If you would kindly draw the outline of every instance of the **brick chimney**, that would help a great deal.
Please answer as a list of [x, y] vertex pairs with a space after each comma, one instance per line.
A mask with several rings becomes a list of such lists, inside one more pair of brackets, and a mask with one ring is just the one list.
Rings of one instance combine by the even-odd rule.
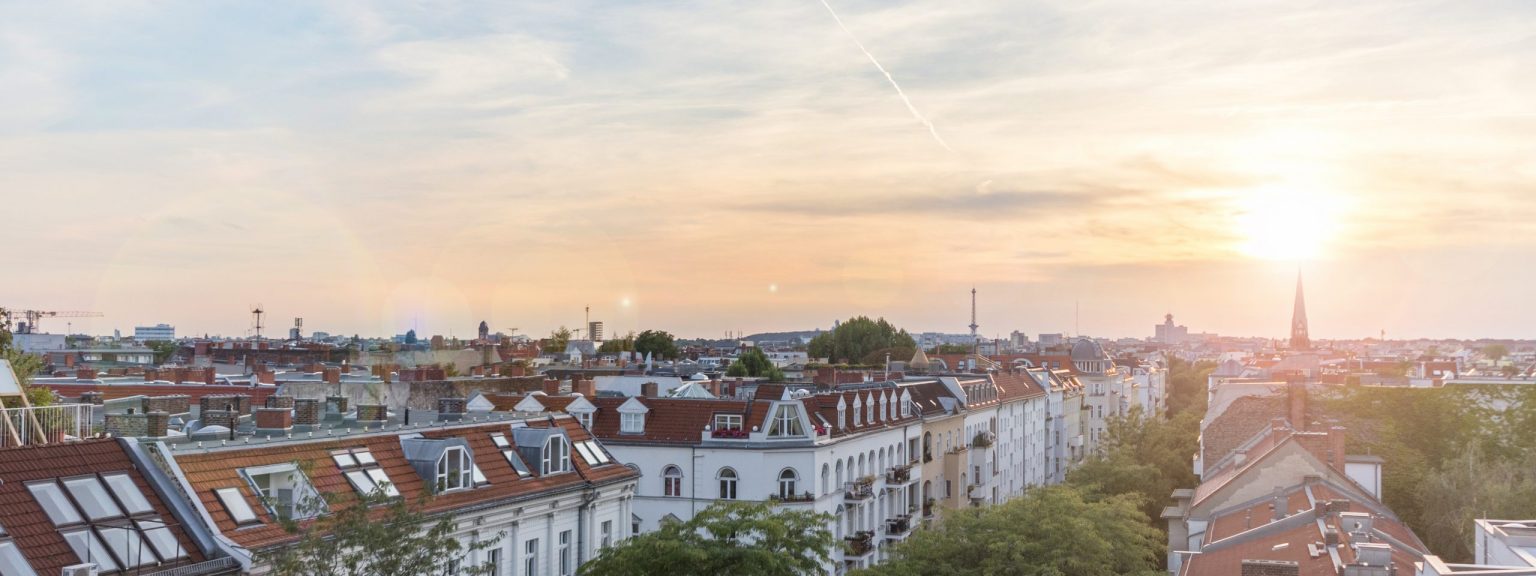
[[1330, 464], [1334, 466], [1337, 470], [1341, 472], [1345, 471], [1346, 465], [1346, 454], [1345, 450], [1346, 440], [1346, 428], [1339, 426], [1333, 426], [1328, 429], [1327, 436], [1328, 450], [1330, 458]]
[[1241, 560], [1240, 576], [1300, 576], [1300, 567], [1298, 562], [1267, 560], [1246, 560]]
[[381, 422], [387, 420], [387, 407], [383, 405], [358, 405], [356, 418], [358, 422]]
[[721, 394], [721, 381], [717, 379], [711, 379], [708, 383], [708, 389], [711, 394], [719, 398]]
[[553, 378], [545, 378], [542, 383], [542, 389], [545, 394], [550, 396], [554, 396], [560, 394], [560, 380]]
[[81, 368], [76, 371], [76, 376], [77, 380], [95, 380], [98, 376], [98, 370], [87, 368]]
[[294, 423], [293, 409], [285, 408], [257, 408], [254, 417], [257, 430], [286, 430], [291, 429]]
[[320, 424], [322, 414], [321, 409], [320, 400], [316, 399], [294, 399], [294, 424], [312, 426]]
[[1308, 393], [1305, 382], [1298, 377], [1294, 377], [1287, 382], [1289, 413], [1289, 418], [1292, 428], [1297, 431], [1304, 431], [1308, 430], [1306, 411], [1307, 413], [1307, 397]]
[[648, 398], [654, 398], [658, 397], [659, 385], [655, 382], [646, 382], [641, 385], [641, 396]]
[[574, 391], [579, 393], [585, 397], [590, 398], [594, 397], [596, 394], [595, 381], [589, 378], [582, 378], [578, 383], [574, 381], [573, 382]]
[[295, 397], [286, 395], [273, 395], [267, 397], [264, 401], [264, 407], [269, 408], [285, 408], [292, 409], [295, 405]]
[[170, 417], [168, 413], [160, 411], [151, 411], [146, 414], [146, 436], [153, 437], [164, 437], [168, 435], [168, 428]]
[[104, 401], [103, 393], [99, 391], [87, 391], [81, 393], [79, 401], [82, 404], [102, 405]]
[[341, 372], [339, 367], [326, 367], [322, 372], [322, 378], [325, 383], [330, 384], [339, 384], [341, 380]]

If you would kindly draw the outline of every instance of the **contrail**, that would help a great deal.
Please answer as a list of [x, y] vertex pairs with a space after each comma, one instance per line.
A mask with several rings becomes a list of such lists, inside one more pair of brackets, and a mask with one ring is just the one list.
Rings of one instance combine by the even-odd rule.
[[827, 0], [820, 1], [833, 17], [837, 24], [855, 43], [863, 53], [880, 72], [884, 75], [913, 116], [926, 127], [932, 136], [942, 147], [951, 152], [953, 151], [937, 132], [934, 124], [922, 115], [915, 107], [892, 76], [865, 47], [839, 17]]

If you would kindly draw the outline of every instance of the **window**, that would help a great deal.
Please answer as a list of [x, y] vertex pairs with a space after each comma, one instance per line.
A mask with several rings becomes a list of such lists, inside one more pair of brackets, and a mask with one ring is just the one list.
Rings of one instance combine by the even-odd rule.
[[502, 453], [504, 457], [514, 469], [520, 479], [529, 477], [531, 474], [528, 468], [504, 434], [500, 433], [492, 433], [491, 436], [493, 442]]
[[472, 473], [473, 465], [467, 452], [461, 447], [454, 446], [445, 449], [443, 454], [438, 460], [436, 466], [436, 491], [441, 492], [472, 487], [473, 483]]
[[639, 535], [642, 521], [638, 516], [632, 514], [631, 523], [631, 536]]
[[847, 428], [846, 407], [840, 400], [837, 410], [837, 425], [839, 429]]
[[563, 436], [552, 436], [546, 441], [542, 451], [541, 475], [561, 473], [570, 471], [570, 446]]
[[605, 549], [612, 545], [612, 520], [607, 521], [602, 521], [600, 529], [600, 548]]
[[112, 492], [123, 505], [129, 516], [154, 513], [153, 509], [131, 478], [126, 474], [119, 473], [103, 475], [103, 479]]
[[804, 436], [804, 430], [800, 419], [797, 405], [786, 403], [778, 406], [769, 427], [768, 436], [773, 437], [799, 437]]
[[621, 413], [621, 433], [643, 433], [644, 429], [644, 423], [645, 413]]
[[589, 440], [582, 443], [596, 460], [588, 462], [594, 466], [608, 464], [612, 462], [612, 460], [595, 440]]
[[17, 547], [10, 540], [2, 540], [0, 544], [0, 575], [7, 576], [36, 576], [35, 572], [31, 569], [29, 563], [25, 560]]
[[161, 558], [167, 560], [183, 558], [188, 556], [187, 552], [181, 547], [180, 543], [165, 523], [157, 518], [134, 522], [136, 526]]
[[830, 466], [824, 463], [821, 472], [821, 491], [823, 494], [830, 493]]
[[664, 469], [663, 474], [664, 495], [671, 497], [678, 497], [682, 496], [682, 489], [683, 475], [680, 468], [674, 465], [669, 465]]
[[157, 562], [154, 554], [146, 545], [139, 532], [135, 530], [123, 527], [117, 527], [97, 526], [97, 532], [100, 538], [120, 561], [121, 565], [130, 568], [153, 564]]
[[73, 505], [69, 502], [56, 482], [50, 481], [31, 484], [26, 486], [55, 526], [62, 526], [81, 523], [83, 520]]
[[779, 476], [779, 495], [781, 499], [788, 499], [792, 497], [797, 493], [796, 487], [798, 476], [796, 472], [792, 469], [784, 469]]
[[102, 572], [112, 572], [120, 569], [106, 548], [93, 532], [86, 528], [81, 528], [70, 531], [60, 533], [82, 563], [95, 563]]
[[531, 576], [537, 574], [539, 565], [539, 538], [534, 538], [525, 541], [525, 552], [524, 565], [525, 569], [524, 574]]
[[560, 576], [569, 576], [571, 573], [571, 531], [567, 530], [559, 533], [558, 537], [559, 551], [559, 572]]
[[238, 526], [256, 522], [257, 518], [238, 488], [221, 488], [214, 492], [228, 513]]
[[359, 494], [366, 496], [372, 494], [377, 490], [387, 497], [398, 497], [400, 494], [385, 472], [379, 466], [377, 461], [366, 447], [334, 451], [330, 455], [342, 470], [344, 475]]
[[732, 468], [723, 468], [720, 472], [718, 477], [719, 483], [719, 498], [724, 499], [733, 500], [737, 498], [737, 474]]
[[[241, 469], [241, 473], [247, 478], [258, 497], [274, 516], [283, 519], [296, 519], [311, 518], [325, 511], [323, 501], [304, 475], [291, 463]], [[355, 469], [349, 472], [363, 473], [362, 469]]]
[[488, 550], [486, 563], [489, 569], [489, 573], [494, 576], [500, 576], [501, 572], [502, 558], [501, 549], [497, 547]]
[[714, 430], [741, 430], [743, 423], [742, 416], [734, 414], [717, 414], [714, 418]]

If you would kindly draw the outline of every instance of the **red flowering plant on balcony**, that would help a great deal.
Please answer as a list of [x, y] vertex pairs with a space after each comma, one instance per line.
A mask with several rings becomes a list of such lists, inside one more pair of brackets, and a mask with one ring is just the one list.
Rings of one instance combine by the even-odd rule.
[[741, 439], [745, 439], [749, 437], [749, 432], [743, 429], [731, 428], [721, 428], [713, 430], [711, 434], [712, 438]]

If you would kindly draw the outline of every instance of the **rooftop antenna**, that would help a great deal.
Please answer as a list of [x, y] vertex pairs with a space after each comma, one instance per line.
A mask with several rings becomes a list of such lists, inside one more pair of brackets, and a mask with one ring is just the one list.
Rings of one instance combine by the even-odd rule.
[[264, 327], [262, 317], [265, 312], [263, 305], [257, 304], [252, 306], [251, 313], [253, 317], [255, 336], [257, 340], [261, 340], [261, 332]]
[[972, 300], [971, 321], [969, 327], [973, 341], [976, 338], [978, 326], [976, 319], [976, 297], [977, 291], [974, 285], [971, 291]]

